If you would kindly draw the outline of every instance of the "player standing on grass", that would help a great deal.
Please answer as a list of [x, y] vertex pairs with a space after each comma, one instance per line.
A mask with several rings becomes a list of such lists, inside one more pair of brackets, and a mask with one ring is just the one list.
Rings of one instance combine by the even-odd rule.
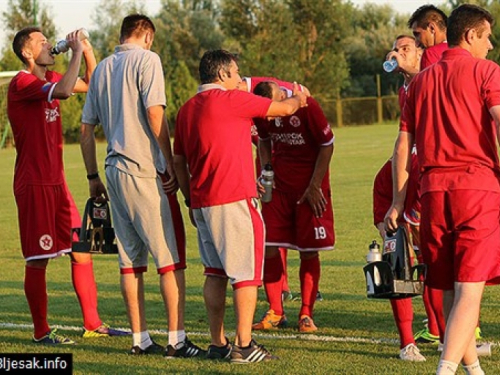
[[[274, 102], [236, 89], [241, 81], [235, 55], [223, 50], [214, 50], [204, 53], [199, 68], [201, 84], [196, 95], [182, 106], [177, 117], [174, 146], [174, 163], [181, 190], [190, 209], [193, 224], [197, 227], [200, 256], [205, 269], [204, 299], [207, 310], [211, 336], [211, 344], [208, 351], [208, 358], [231, 358], [231, 362], [238, 363], [260, 362], [277, 359], [252, 339], [251, 328], [257, 300], [258, 286], [262, 285], [262, 274], [264, 251], [264, 226], [258, 207], [251, 142], [251, 118], [291, 114], [306, 103], [306, 95], [297, 91], [293, 97], [281, 102]], [[232, 284], [236, 318], [236, 335], [233, 347], [224, 334], [225, 298], [228, 280]]]
[[411, 149], [415, 140], [420, 171], [422, 216], [421, 225], [421, 245], [424, 262], [428, 268], [425, 285], [444, 290], [444, 309], [447, 323], [442, 354], [436, 374], [454, 374], [460, 362], [468, 374], [483, 374], [477, 355], [474, 331], [478, 320], [482, 295], [486, 281], [497, 282], [500, 277], [500, 191], [498, 151], [500, 118], [500, 66], [486, 59], [487, 54], [493, 47], [490, 41], [493, 18], [485, 9], [472, 5], [466, 4], [454, 9], [448, 20], [447, 37], [450, 49], [444, 52], [441, 60], [418, 74], [410, 86], [406, 103], [401, 120], [399, 137], [395, 146], [393, 161], [394, 195], [393, 203], [385, 218], [386, 230], [396, 231], [398, 218], [402, 214], [410, 165]]
[[[425, 361], [425, 357], [420, 352], [416, 345], [413, 333], [413, 313], [412, 298], [390, 299], [394, 318], [400, 338], [400, 359], [408, 361]], [[402, 67], [406, 67], [411, 73], [419, 68], [422, 51], [418, 48], [414, 36], [401, 35], [396, 38], [392, 51], [387, 55], [387, 59], [397, 58], [399, 62], [404, 60], [404, 64], [398, 65], [398, 72], [404, 76], [404, 82], [399, 91], [399, 103], [401, 110], [404, 106], [408, 87], [414, 75], [408, 72]], [[391, 205], [393, 196], [392, 187], [392, 162], [390, 158], [383, 166], [377, 174], [374, 181], [373, 196], [373, 208], [374, 224], [377, 228], [384, 242], [386, 235], [384, 217]], [[410, 178], [408, 185], [411, 192], [405, 202], [405, 214], [400, 224], [406, 226], [411, 234], [413, 248], [417, 251], [419, 244], [420, 204], [417, 196], [418, 176], [418, 168], [415, 154], [412, 154], [412, 166]]]
[[[143, 273], [147, 271], [149, 252], [153, 256], [160, 279], [160, 287], [168, 317], [168, 344], [164, 354], [167, 358], [202, 356], [205, 352], [188, 340], [184, 328], [185, 288], [185, 245], [183, 239], [183, 222], [174, 218], [180, 217], [178, 206], [170, 205], [167, 194], [177, 191], [177, 184], [173, 170], [169, 131], [164, 115], [166, 103], [163, 69], [158, 55], [150, 51], [155, 35], [155, 26], [147, 16], [134, 14], [123, 18], [120, 34], [120, 45], [115, 48], [115, 53], [99, 63], [91, 80], [82, 116], [81, 139], [82, 152], [88, 175], [91, 198], [102, 198], [109, 194], [118, 244], [122, 291], [133, 336], [132, 354], [145, 354], [163, 351], [163, 347], [153, 342], [148, 332], [146, 321]], [[98, 175], [94, 129], [99, 122], [102, 126], [109, 146], [105, 163], [108, 192]], [[163, 184], [158, 171], [162, 172], [166, 170], [169, 179]]]
[[[253, 325], [253, 330], [271, 329], [280, 326], [285, 319], [282, 296], [283, 264], [278, 247], [299, 250], [301, 263], [299, 272], [302, 302], [298, 323], [299, 331], [305, 334], [318, 330], [313, 321], [313, 310], [319, 285], [320, 271], [319, 251], [333, 249], [335, 240], [333, 211], [329, 178], [329, 167], [334, 147], [334, 135], [319, 105], [313, 98], [309, 97], [306, 108], [301, 109], [291, 116], [271, 118], [270, 121], [255, 119], [259, 136], [259, 152], [262, 167], [271, 162], [275, 174], [272, 200], [262, 205], [263, 215], [266, 227], [266, 248], [264, 268], [264, 284], [269, 304], [269, 309], [259, 323]], [[257, 84], [254, 94], [276, 100], [283, 100], [287, 94], [274, 82], [268, 81]]]
[[[84, 320], [84, 337], [97, 337], [127, 334], [125, 332], [112, 329], [101, 321], [97, 309], [97, 289], [94, 277], [91, 254], [71, 254], [71, 229], [81, 226], [80, 216], [65, 181], [62, 150], [63, 144], [59, 100], [65, 100], [73, 93], [86, 92], [88, 83], [96, 64], [91, 45], [88, 41], [79, 42], [77, 31], [69, 34], [66, 39], [72, 54], [67, 71], [64, 75], [51, 71], [47, 67], [54, 64], [54, 57], [51, 53], [52, 46], [38, 27], [27, 27], [16, 33], [13, 42], [13, 50], [26, 67], [12, 79], [9, 86], [7, 110], [14, 137], [17, 154], [14, 179], [14, 194], [17, 202], [22, 252], [26, 260], [24, 288], [34, 325], [33, 342], [45, 344], [74, 344], [71, 339], [56, 334], [56, 329], [50, 329], [47, 319], [48, 301], [46, 283], [46, 271], [48, 260], [69, 253], [71, 257], [73, 285], [78, 297]], [[77, 77], [83, 55], [86, 67], [84, 80]]]

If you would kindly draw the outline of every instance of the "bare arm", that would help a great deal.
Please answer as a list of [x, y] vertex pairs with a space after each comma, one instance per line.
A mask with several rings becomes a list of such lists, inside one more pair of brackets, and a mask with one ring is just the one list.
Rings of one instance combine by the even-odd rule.
[[[83, 158], [87, 173], [87, 175], [95, 175], [98, 173], [98, 169], [96, 153], [96, 145], [94, 131], [95, 126], [90, 124], [82, 123], [81, 126], [81, 130], [80, 145]], [[102, 199], [103, 196], [107, 201], [109, 198], [106, 189], [99, 176], [89, 180], [89, 194], [91, 198]]]
[[94, 71], [97, 64], [95, 56], [91, 45], [88, 40], [84, 40], [82, 43], [84, 47], [83, 53], [83, 57], [85, 62], [86, 69], [85, 70], [85, 74], [83, 78], [78, 78], [75, 85], [73, 92], [76, 93], [84, 93], [88, 91], [88, 86], [90, 82], [90, 79]]
[[385, 217], [384, 221], [386, 226], [386, 230], [390, 232], [395, 232], [398, 226], [397, 221], [403, 211], [407, 187], [411, 165], [411, 151], [413, 144], [413, 135], [404, 131], [400, 131], [397, 138], [393, 155], [392, 162], [393, 190], [393, 201], [391, 206]]
[[[186, 201], [190, 203], [190, 175], [187, 163], [185, 156], [177, 155], [173, 155], [173, 163], [175, 171], [178, 181], [180, 189]], [[196, 223], [193, 217], [191, 208], [189, 208], [189, 214], [192, 225], [196, 227]]]
[[171, 147], [169, 130], [167, 121], [164, 116], [164, 107], [160, 105], [147, 108], [147, 112], [149, 125], [157, 141], [163, 155], [167, 163], [167, 167], [168, 181], [163, 184], [166, 192], [172, 194], [176, 192], [178, 188], [178, 184], [173, 166], [173, 159]]
[[291, 115], [296, 112], [299, 108], [307, 106], [307, 95], [303, 92], [299, 91], [299, 86], [294, 82], [293, 96], [280, 101], [273, 101], [270, 106], [266, 115], [268, 117], [283, 117]]
[[271, 162], [272, 151], [272, 147], [271, 138], [270, 138], [263, 140], [259, 138], [258, 145], [258, 150], [260, 161], [262, 168], [266, 164]]
[[73, 91], [75, 87], [78, 77], [79, 70], [83, 53], [83, 46], [82, 42], [78, 38], [78, 32], [74, 31], [68, 35], [66, 39], [68, 44], [72, 51], [72, 56], [69, 63], [68, 68], [66, 72], [61, 79], [56, 85], [52, 94], [52, 97], [58, 99], [65, 99], [69, 98]]
[[327, 201], [325, 198], [321, 189], [321, 183], [329, 167], [331, 159], [333, 155], [334, 148], [333, 144], [321, 147], [315, 164], [315, 168], [308, 187], [300, 199], [297, 203], [302, 204], [306, 199], [309, 203], [316, 217], [321, 217], [326, 208]]
[[497, 130], [497, 140], [500, 146], [500, 106], [492, 106], [489, 111], [492, 117], [495, 122]]

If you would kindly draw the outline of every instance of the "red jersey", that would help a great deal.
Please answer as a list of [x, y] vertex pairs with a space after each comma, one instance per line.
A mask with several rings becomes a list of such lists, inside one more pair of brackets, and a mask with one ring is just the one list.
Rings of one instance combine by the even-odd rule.
[[422, 174], [421, 185], [421, 194], [430, 191], [442, 191], [458, 189], [470, 189], [500, 191], [500, 187], [497, 176], [500, 172], [496, 141], [497, 137], [496, 128], [489, 112], [489, 108], [500, 104], [500, 67], [492, 61], [473, 58], [469, 52], [461, 48], [452, 48], [444, 52], [441, 60], [415, 76], [409, 88], [399, 130], [414, 134], [419, 166]]
[[[255, 120], [261, 140], [271, 137], [273, 146], [273, 167], [275, 174], [274, 180], [276, 189], [285, 192], [303, 193], [309, 185], [315, 166], [320, 147], [329, 145], [334, 142], [334, 135], [326, 118], [318, 103], [311, 97], [306, 99], [308, 106], [300, 109], [292, 116], [277, 118], [273, 121]], [[322, 182], [322, 188], [329, 189], [329, 174], [327, 170]]]
[[425, 49], [422, 55], [420, 66], [421, 70], [426, 68], [437, 62], [442, 58], [443, 52], [448, 49], [448, 45], [446, 41], [443, 42]]
[[15, 165], [14, 191], [28, 184], [33, 185], [55, 185], [64, 183], [63, 161], [62, 152], [63, 147], [62, 128], [59, 104], [59, 100], [55, 99], [48, 101], [55, 85], [62, 77], [58, 72], [47, 71], [45, 81], [26, 71], [21, 71], [11, 81], [8, 90], [7, 114], [12, 128], [17, 154]]
[[186, 102], [179, 111], [176, 123], [174, 143], [174, 154], [186, 157], [191, 177], [190, 185], [191, 191], [191, 204], [193, 208], [207, 207], [229, 203], [257, 196], [252, 150], [251, 137], [252, 117], [265, 117], [273, 100], [238, 90], [224, 90], [220, 85], [211, 85], [202, 85], [202, 91]]

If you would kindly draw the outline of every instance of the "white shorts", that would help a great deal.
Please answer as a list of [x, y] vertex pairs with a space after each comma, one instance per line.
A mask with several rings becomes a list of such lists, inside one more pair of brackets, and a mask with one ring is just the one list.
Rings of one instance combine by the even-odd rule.
[[113, 166], [106, 166], [106, 176], [113, 218], [113, 223], [117, 240], [121, 273], [138, 273], [147, 271], [148, 259], [148, 251], [153, 256], [159, 274], [178, 269], [186, 268], [185, 259], [185, 249], [180, 248], [177, 240], [176, 231], [184, 231], [183, 222], [174, 222], [169, 200], [162, 187], [160, 176], [153, 178], [142, 178], [130, 175]]
[[211, 276], [228, 277], [234, 289], [249, 286], [262, 286], [264, 251], [264, 227], [257, 200], [253, 198], [247, 199], [223, 205], [193, 209], [193, 214], [197, 225], [199, 250], [202, 262], [205, 267], [204, 275]]

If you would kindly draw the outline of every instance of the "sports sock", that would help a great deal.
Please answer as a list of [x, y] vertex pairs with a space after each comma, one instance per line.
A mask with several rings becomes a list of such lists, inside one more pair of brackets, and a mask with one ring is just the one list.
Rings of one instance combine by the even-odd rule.
[[467, 375], [483, 375], [485, 374], [480, 365], [479, 360], [476, 360], [473, 364], [467, 365], [463, 365], [463, 369], [464, 369]]
[[133, 346], [138, 346], [143, 350], [144, 350], [153, 343], [151, 339], [148, 331], [142, 331], [144, 332], [134, 333], [132, 334], [133, 342]]
[[411, 298], [402, 298], [404, 299], [390, 300], [394, 318], [400, 338], [400, 347], [401, 349], [405, 347], [409, 344], [415, 344], [413, 333], [412, 325], [413, 321], [413, 315], [412, 302]]
[[301, 259], [299, 275], [301, 287], [302, 304], [299, 316], [305, 315], [312, 317], [315, 300], [319, 286], [320, 272], [320, 265], [319, 254], [316, 257]]
[[[442, 290], [431, 288], [425, 287], [428, 291], [429, 302], [432, 309], [434, 313], [433, 318], [434, 316], [435, 321], [431, 322], [431, 320], [428, 321], [429, 332], [435, 335], [439, 335], [441, 344], [443, 343], [445, 332], [445, 321], [443, 309], [443, 294]], [[431, 331], [431, 325], [435, 325], [437, 326], [437, 330], [438, 334], [434, 333], [436, 331], [434, 327]]]
[[91, 331], [96, 329], [103, 324], [100, 319], [97, 308], [97, 288], [94, 277], [93, 266], [93, 262], [91, 261], [86, 263], [77, 263], [73, 262], [71, 263], [72, 271], [72, 278], [73, 286], [78, 298], [82, 312], [85, 329]]
[[265, 258], [264, 265], [264, 285], [268, 301], [271, 309], [278, 315], [283, 315], [282, 289], [282, 285], [283, 265], [281, 256], [278, 256], [270, 258]]
[[287, 251], [289, 251], [285, 248], [279, 248], [280, 255], [282, 260], [283, 267], [282, 282], [282, 292], [289, 292], [290, 288], [288, 283], [287, 262]]
[[168, 344], [177, 349], [177, 344], [185, 342], [186, 336], [185, 330], [180, 330], [178, 331], [169, 331], [168, 334]]
[[444, 360], [440, 360], [437, 368], [436, 375], [448, 375], [455, 374], [458, 366], [458, 364], [453, 362]]
[[50, 330], [47, 320], [48, 300], [46, 286], [46, 268], [37, 268], [26, 265], [25, 269], [24, 288], [25, 294], [30, 310], [34, 326], [34, 338], [39, 339], [46, 335]]

